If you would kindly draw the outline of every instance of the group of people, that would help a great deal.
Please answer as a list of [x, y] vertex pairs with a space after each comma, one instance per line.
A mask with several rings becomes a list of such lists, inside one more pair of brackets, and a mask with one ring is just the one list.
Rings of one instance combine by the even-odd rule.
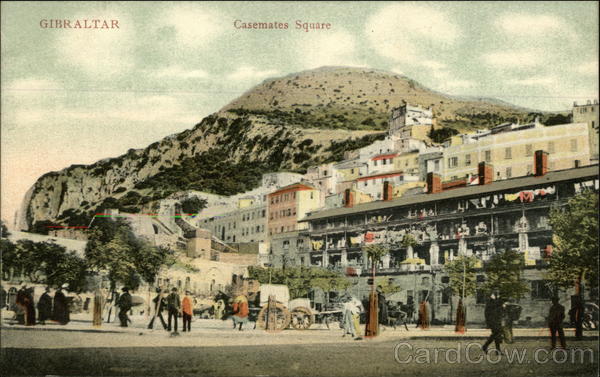
[[[501, 352], [501, 345], [503, 342], [512, 343], [512, 322], [518, 317], [506, 302], [495, 294], [491, 294], [485, 306], [485, 319], [487, 327], [492, 331], [490, 335], [482, 347], [483, 351], [487, 353], [491, 344], [494, 343], [496, 352]], [[559, 302], [558, 297], [553, 297], [551, 306], [548, 315], [548, 324], [551, 335], [551, 345], [552, 349], [557, 348], [557, 336], [562, 348], [566, 348], [566, 344], [563, 326], [565, 315], [565, 308]]]
[[[148, 329], [153, 329], [155, 319], [158, 317], [165, 331], [172, 332], [172, 335], [179, 335], [178, 328], [178, 318], [180, 314], [182, 318], [182, 332], [191, 332], [191, 322], [193, 314], [193, 300], [191, 296], [191, 292], [186, 290], [183, 298], [180, 298], [177, 288], [173, 287], [170, 292], [156, 287], [156, 295], [153, 300], [153, 315], [148, 325]], [[121, 320], [121, 326], [127, 327], [126, 315], [128, 310], [126, 301], [123, 306], [119, 303], [122, 312], [125, 311]], [[163, 316], [163, 312], [167, 309], [167, 322]]]
[[69, 299], [62, 290], [68, 288], [68, 284], [63, 285], [55, 291], [53, 298], [51, 295], [51, 287], [46, 287], [44, 292], [35, 303], [35, 296], [34, 287], [28, 287], [27, 284], [20, 283], [20, 288], [13, 287], [7, 292], [0, 286], [0, 303], [1, 309], [8, 307], [8, 309], [14, 311], [16, 323], [21, 325], [32, 326], [38, 324], [45, 325], [48, 320], [54, 321], [62, 325], [66, 325], [70, 320]]

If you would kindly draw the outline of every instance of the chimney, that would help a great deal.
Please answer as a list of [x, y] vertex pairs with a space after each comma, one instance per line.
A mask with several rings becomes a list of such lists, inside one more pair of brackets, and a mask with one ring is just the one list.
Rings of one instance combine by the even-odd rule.
[[536, 150], [534, 156], [534, 162], [535, 176], [543, 176], [547, 173], [548, 169], [548, 153], [542, 150]]
[[493, 166], [490, 164], [485, 163], [487, 162], [479, 162], [478, 167], [479, 185], [484, 185], [492, 183], [493, 179]]
[[385, 201], [389, 201], [393, 199], [393, 185], [388, 181], [384, 181], [383, 188], [383, 200]]
[[344, 207], [348, 208], [352, 208], [354, 204], [354, 194], [351, 189], [346, 189], [344, 193]]
[[432, 172], [427, 173], [427, 194], [438, 193], [442, 191], [441, 176]]

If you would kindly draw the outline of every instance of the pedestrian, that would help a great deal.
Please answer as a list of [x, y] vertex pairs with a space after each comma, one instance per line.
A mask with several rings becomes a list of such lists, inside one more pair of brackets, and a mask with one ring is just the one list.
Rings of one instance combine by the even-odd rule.
[[122, 290], [123, 293], [120, 296], [118, 300], [117, 305], [119, 307], [119, 311], [118, 315], [120, 322], [120, 327], [128, 327], [129, 318], [128, 317], [128, 311], [131, 310], [132, 304], [132, 300], [131, 296], [127, 287], [123, 287]]
[[[155, 290], [157, 294], [153, 300], [154, 306], [154, 314], [149, 324], [148, 325], [148, 329], [153, 329], [153, 325], [156, 318], [159, 318], [164, 329], [167, 330], [167, 324], [164, 319], [162, 312], [163, 312], [166, 305], [165, 300], [162, 289], [159, 287]], [[168, 293], [165, 290], [164, 293]]]
[[384, 331], [388, 322], [388, 311], [387, 302], [385, 296], [383, 292], [383, 288], [380, 284], [376, 289], [378, 300], [378, 322]]
[[[172, 334], [174, 336], [179, 335], [178, 330], [178, 316], [181, 309], [181, 305], [180, 298], [177, 292], [177, 288], [173, 287], [170, 293], [167, 298], [168, 320], [168, 326], [167, 331], [174, 330]], [[172, 327], [172, 321], [174, 322]]]
[[343, 324], [344, 333], [343, 337], [350, 334], [356, 341], [363, 338], [357, 335], [360, 333], [359, 324], [360, 313], [363, 311], [363, 307], [362, 303], [358, 300], [350, 296], [346, 296], [344, 300], [342, 326]]
[[62, 290], [68, 288], [68, 284], [64, 283], [55, 293], [53, 303], [53, 313], [52, 318], [60, 324], [65, 326], [70, 320], [70, 313], [68, 305], [68, 300]]
[[192, 299], [190, 296], [191, 292], [186, 290], [185, 295], [182, 301], [182, 310], [183, 328], [182, 332], [191, 332], [191, 322], [193, 311]]
[[17, 291], [15, 303], [16, 305], [15, 316], [17, 323], [23, 325], [25, 324], [26, 310], [26, 295], [27, 285], [21, 282], [21, 288]]
[[224, 299], [219, 299], [213, 304], [214, 318], [217, 319], [222, 319], [224, 314], [225, 304], [223, 300]]
[[236, 297], [233, 303], [233, 317], [232, 315], [233, 323], [234, 330], [239, 323], [239, 331], [242, 331], [242, 325], [248, 321], [249, 308], [248, 303], [246, 296], [242, 294]]
[[50, 295], [50, 287], [46, 287], [44, 292], [40, 298], [37, 304], [39, 320], [40, 324], [45, 325], [45, 320], [51, 319], [52, 315], [52, 298]]
[[492, 331], [490, 335], [482, 347], [482, 349], [486, 354], [489, 346], [493, 341], [495, 344], [496, 352], [501, 353], [500, 345], [502, 342], [502, 334], [503, 330], [502, 328], [503, 308], [501, 300], [492, 293], [486, 304], [484, 313], [487, 327]]
[[36, 315], [34, 301], [34, 288], [30, 287], [25, 290], [25, 326], [34, 326], [36, 323]]
[[558, 332], [558, 334], [560, 343], [562, 348], [565, 349], [566, 345], [563, 327], [563, 322], [565, 318], [565, 308], [559, 302], [558, 297], [552, 297], [552, 305], [549, 310], [548, 323], [550, 329], [551, 337], [551, 343], [552, 349], [556, 348], [556, 336]]
[[3, 310], [7, 305], [7, 300], [8, 294], [7, 292], [1, 284], [0, 285], [0, 310]]

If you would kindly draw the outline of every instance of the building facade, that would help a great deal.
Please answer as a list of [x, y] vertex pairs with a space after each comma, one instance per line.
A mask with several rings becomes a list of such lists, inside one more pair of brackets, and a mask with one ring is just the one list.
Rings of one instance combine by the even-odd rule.
[[574, 123], [561, 125], [545, 126], [537, 121], [530, 124], [520, 125], [508, 124], [496, 126], [490, 132], [467, 135], [454, 136], [449, 146], [443, 150], [443, 166], [442, 176], [444, 181], [454, 180], [477, 174], [477, 165], [480, 160], [493, 165], [495, 172], [494, 180], [531, 175], [533, 171], [533, 153], [537, 150], [543, 150], [549, 153], [548, 170], [561, 170], [579, 166], [585, 166], [590, 164], [590, 152], [588, 138], [588, 127], [586, 123]]
[[[356, 277], [356, 271], [371, 271], [363, 247], [373, 244], [385, 244], [390, 250], [377, 267], [377, 277], [395, 280], [402, 288], [402, 300], [417, 302], [426, 297], [431, 301], [434, 318], [443, 322], [449, 320], [448, 309], [457, 302], [447, 290], [448, 280], [443, 268], [444, 264], [460, 255], [475, 255], [483, 264], [496, 253], [509, 249], [516, 249], [523, 253], [526, 264], [524, 275], [530, 281], [532, 292], [518, 304], [524, 306], [522, 318], [529, 316], [535, 322], [541, 322], [549, 304], [548, 287], [543, 278], [547, 258], [552, 252], [552, 231], [549, 224], [549, 213], [552, 206], [563, 205], [575, 194], [584, 190], [599, 190], [598, 165], [550, 172], [540, 171], [539, 175], [492, 182], [493, 168], [482, 163], [480, 185], [462, 187], [444, 191], [440, 176], [436, 176], [437, 181], [427, 186], [429, 193], [404, 197], [388, 201], [378, 201], [354, 206], [331, 209], [310, 214], [305, 220], [311, 225], [305, 233], [310, 237], [310, 262], [312, 266], [322, 266]], [[467, 301], [470, 319], [483, 319], [483, 298], [480, 290], [476, 296]], [[402, 247], [402, 240], [410, 234], [418, 244], [413, 247]], [[357, 287], [367, 287], [357, 276]], [[368, 294], [368, 289], [360, 292], [363, 297]], [[481, 270], [478, 279], [486, 279]]]

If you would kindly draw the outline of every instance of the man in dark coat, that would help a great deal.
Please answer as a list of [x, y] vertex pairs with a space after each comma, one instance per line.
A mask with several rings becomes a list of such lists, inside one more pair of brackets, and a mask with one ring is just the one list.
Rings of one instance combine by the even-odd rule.
[[120, 327], [127, 327], [129, 319], [127, 314], [130, 309], [131, 311], [132, 303], [132, 298], [129, 292], [127, 287], [123, 287], [122, 290], [123, 293], [120, 296], [118, 300], [117, 305], [120, 309], [118, 315], [120, 322]]
[[558, 334], [561, 346], [564, 350], [566, 347], [565, 337], [564, 335], [563, 324], [565, 317], [565, 308], [559, 302], [558, 297], [552, 297], [552, 305], [549, 310], [548, 323], [550, 329], [551, 335], [551, 344], [553, 349], [556, 348], [556, 336], [558, 332]]
[[68, 287], [68, 284], [65, 284], [55, 292], [53, 306], [53, 319], [62, 325], [66, 325], [70, 320], [70, 313], [68, 304], [68, 300], [64, 293], [62, 289]]
[[39, 315], [39, 320], [40, 324], [44, 325], [46, 320], [51, 319], [52, 313], [52, 299], [49, 293], [50, 291], [50, 287], [46, 287], [45, 291], [40, 298], [37, 304], [38, 311]]
[[7, 292], [1, 284], [0, 286], [0, 310], [4, 309], [7, 305], [8, 292], [7, 294]]
[[34, 288], [30, 287], [25, 290], [25, 325], [30, 326], [34, 326], [36, 323], [36, 315], [34, 301]]
[[15, 313], [16, 319], [18, 324], [25, 325], [26, 307], [26, 291], [27, 287], [24, 283], [18, 291], [17, 291], [15, 303], [16, 308]]
[[154, 314], [148, 326], [148, 330], [153, 328], [154, 321], [158, 316], [164, 329], [167, 330], [168, 326], [164, 319], [162, 313], [166, 305], [165, 299], [162, 292], [161, 288], [156, 288], [157, 296], [153, 299], [154, 307]]
[[502, 328], [503, 308], [502, 301], [493, 294], [492, 294], [488, 300], [485, 307], [485, 318], [487, 326], [491, 330], [491, 334], [482, 347], [483, 351], [487, 353], [489, 345], [493, 342], [495, 343], [496, 351], [501, 353], [500, 346], [502, 339]]
[[172, 335], [179, 335], [178, 331], [178, 316], [181, 309], [181, 301], [179, 296], [177, 292], [177, 288], [173, 287], [171, 292], [167, 298], [168, 320], [168, 326], [167, 330], [171, 332], [172, 326], [172, 320], [174, 320], [174, 330]]

